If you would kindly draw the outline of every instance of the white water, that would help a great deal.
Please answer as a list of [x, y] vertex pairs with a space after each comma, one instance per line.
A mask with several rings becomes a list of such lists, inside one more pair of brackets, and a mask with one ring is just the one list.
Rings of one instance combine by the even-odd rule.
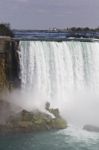
[[[89, 110], [85, 116], [89, 116], [87, 118], [92, 115], [92, 116], [89, 122], [93, 122], [95, 117], [99, 117], [95, 115], [98, 113], [98, 109], [97, 104], [99, 104], [98, 100], [88, 100], [92, 97], [90, 95], [90, 98], [86, 96], [87, 98], [87, 102], [84, 96], [84, 100], [83, 101], [80, 95], [80, 98], [82, 100], [78, 100], [79, 96], [77, 96], [73, 101], [73, 97], [71, 98], [72, 100], [68, 101], [68, 97], [72, 97], [71, 93], [75, 93], [79, 90], [80, 94], [84, 91], [96, 93], [99, 91], [99, 43], [97, 42], [77, 42], [73, 41], [69, 42], [64, 42], [32, 41], [21, 41], [20, 44], [20, 65], [21, 71], [20, 76], [22, 84], [22, 89], [24, 89], [28, 91], [34, 91], [32, 90], [37, 89], [37, 94], [39, 94], [39, 90], [42, 95], [46, 95], [47, 99], [46, 100], [56, 105], [62, 107], [62, 109], [67, 111], [67, 115], [70, 120], [72, 120], [70, 115], [68, 114], [70, 113], [72, 114], [74, 118], [78, 119], [79, 121], [79, 117], [85, 118], [82, 114], [84, 114], [89, 108]], [[75, 117], [80, 113], [82, 115], [77, 118]], [[98, 119], [98, 123], [96, 122], [98, 125], [99, 121]], [[85, 121], [87, 120], [86, 118]]]

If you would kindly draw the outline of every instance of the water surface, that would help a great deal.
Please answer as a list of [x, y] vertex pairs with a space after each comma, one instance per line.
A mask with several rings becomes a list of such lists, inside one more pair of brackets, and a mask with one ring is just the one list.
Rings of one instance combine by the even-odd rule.
[[68, 129], [52, 132], [43, 132], [37, 133], [17, 134], [11, 134], [0, 136], [0, 150], [99, 150], [99, 134], [97, 133], [92, 133], [78, 129], [72, 128], [68, 128]]

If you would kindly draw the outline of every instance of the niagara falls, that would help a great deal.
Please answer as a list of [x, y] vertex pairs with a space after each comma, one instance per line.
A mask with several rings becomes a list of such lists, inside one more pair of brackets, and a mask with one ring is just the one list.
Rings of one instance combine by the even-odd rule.
[[0, 0], [0, 150], [99, 150], [99, 16], [98, 18], [99, 10], [99, 0]]

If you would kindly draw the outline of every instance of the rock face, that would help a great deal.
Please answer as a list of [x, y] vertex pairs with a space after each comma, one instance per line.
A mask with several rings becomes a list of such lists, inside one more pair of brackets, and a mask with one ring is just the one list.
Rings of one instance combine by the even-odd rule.
[[19, 71], [19, 60], [17, 52], [18, 46], [18, 41], [14, 41], [10, 38], [12, 37], [6, 36], [0, 36], [0, 92], [3, 91], [8, 90], [12, 90], [10, 89], [16, 88], [20, 86]]
[[6, 72], [6, 66], [5, 59], [3, 55], [4, 54], [0, 55], [0, 91], [2, 91], [6, 89], [8, 85], [7, 81]]
[[48, 114], [37, 110], [34, 112], [29, 112], [25, 110], [23, 110], [20, 112], [16, 114], [12, 115], [10, 115], [6, 121], [6, 123], [2, 125], [1, 123], [0, 128], [0, 132], [23, 132], [38, 131], [42, 131], [54, 129], [65, 129], [67, 126], [67, 124], [65, 120], [60, 116], [59, 111], [58, 109], [54, 109], [50, 108], [52, 109], [48, 108], [50, 109], [48, 110], [47, 111], [53, 114], [56, 117], [52, 117], [49, 113]]
[[91, 125], [85, 125], [83, 128], [83, 129], [88, 131], [91, 132], [99, 132], [99, 127]]

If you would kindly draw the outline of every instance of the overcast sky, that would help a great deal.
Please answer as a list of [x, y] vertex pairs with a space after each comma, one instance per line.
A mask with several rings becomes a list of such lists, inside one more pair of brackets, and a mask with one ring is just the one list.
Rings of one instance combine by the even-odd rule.
[[13, 28], [30, 29], [46, 29], [54, 27], [61, 28], [75, 26], [84, 26], [95, 27], [99, 26], [99, 0], [0, 0], [0, 22], [7, 22], [11, 23], [11, 27]]

